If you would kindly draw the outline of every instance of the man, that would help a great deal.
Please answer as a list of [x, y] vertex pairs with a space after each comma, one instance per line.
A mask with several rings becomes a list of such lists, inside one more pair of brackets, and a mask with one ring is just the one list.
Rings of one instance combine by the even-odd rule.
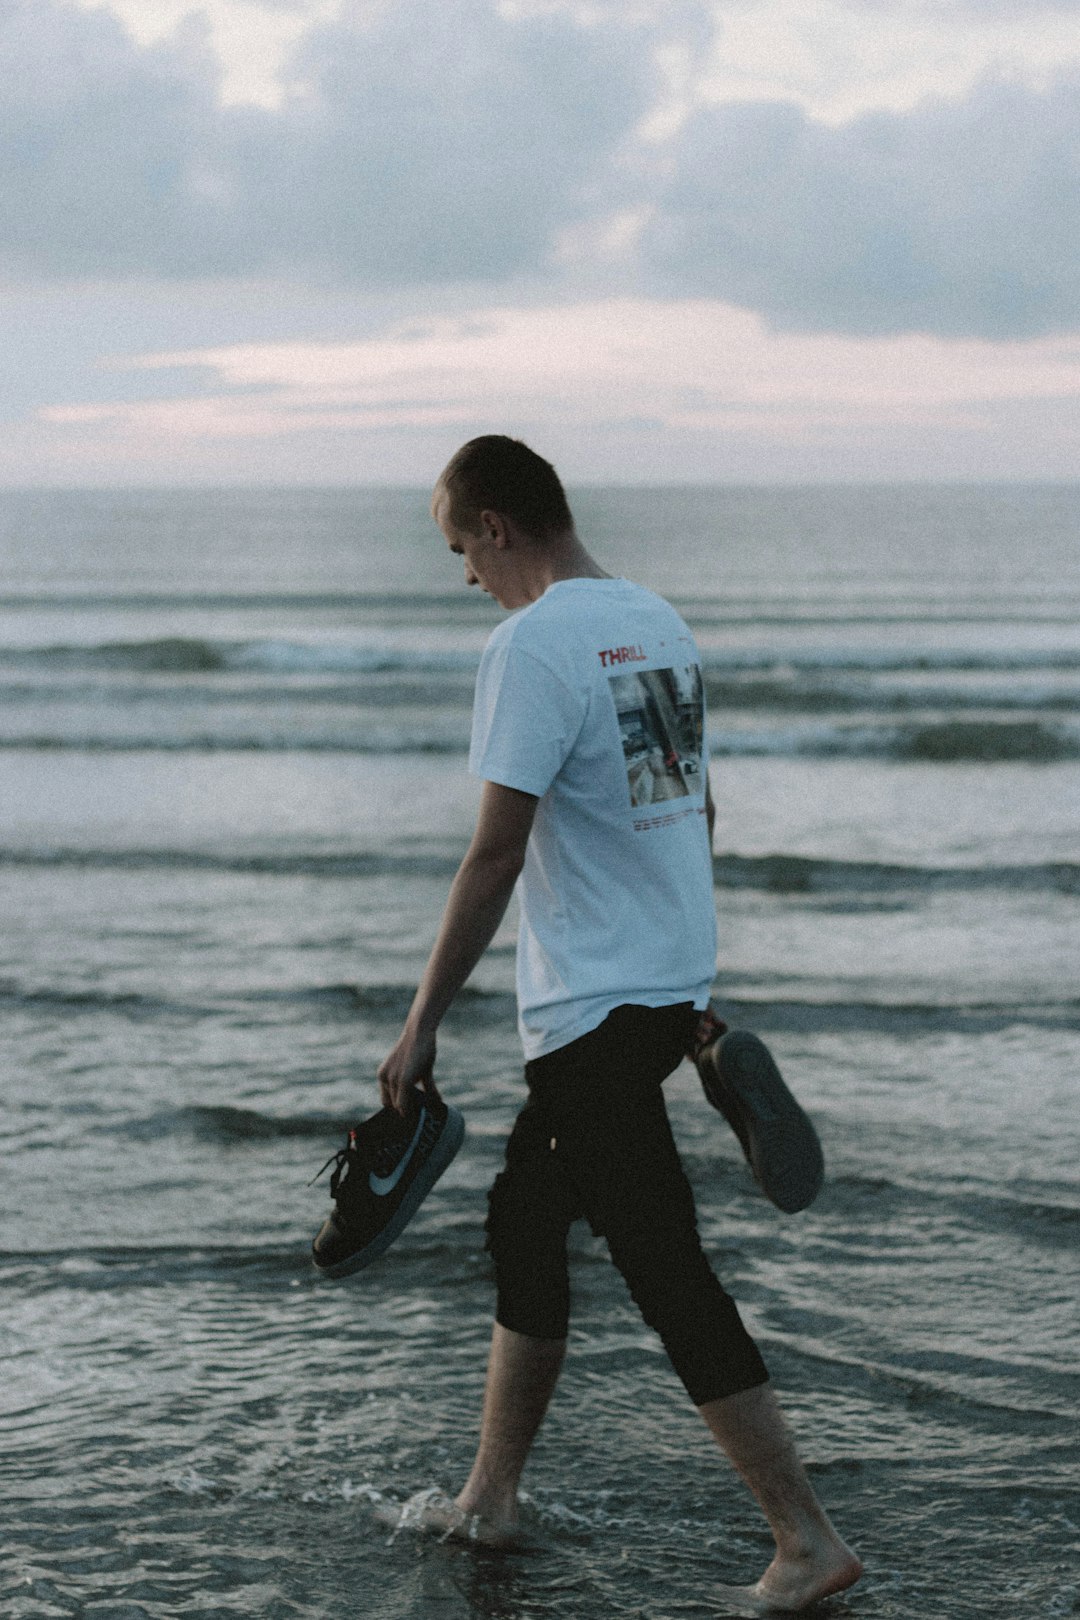
[[[518, 1003], [529, 1093], [490, 1198], [487, 1232], [496, 1275], [497, 1304], [479, 1447], [471, 1474], [456, 1499], [423, 1497], [410, 1522], [498, 1542], [515, 1532], [518, 1480], [558, 1377], [568, 1327], [567, 1230], [581, 1216], [604, 1238], [644, 1317], [660, 1334], [674, 1366], [710, 1430], [756, 1496], [776, 1537], [776, 1557], [754, 1588], [719, 1592], [757, 1610], [795, 1610], [855, 1582], [862, 1570], [817, 1503], [770, 1390], [762, 1359], [700, 1249], [692, 1197], [668, 1125], [661, 1087], [689, 1047], [714, 974], [716, 943], [711, 861], [713, 808], [705, 770], [700, 660], [691, 633], [672, 608], [653, 593], [603, 572], [580, 542], [555, 469], [517, 440], [491, 435], [468, 442], [450, 461], [435, 487], [431, 512], [466, 575], [512, 613], [491, 636], [478, 673], [470, 767], [484, 782], [475, 835], [453, 883], [438, 937], [401, 1035], [378, 1072], [383, 1103], [404, 1113], [415, 1085], [437, 1100], [433, 1075], [438, 1024], [486, 948], [519, 885]], [[644, 799], [639, 784], [644, 753], [652, 787]]]

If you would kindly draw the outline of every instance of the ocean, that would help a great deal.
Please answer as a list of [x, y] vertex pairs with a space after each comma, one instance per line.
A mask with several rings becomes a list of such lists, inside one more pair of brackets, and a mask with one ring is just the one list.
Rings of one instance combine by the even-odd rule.
[[[493, 1297], [482, 1232], [486, 1195], [523, 1090], [514, 1015], [512, 916], [443, 1025], [438, 1079], [467, 1120], [466, 1146], [397, 1246], [369, 1272], [335, 1285], [312, 1272], [308, 1244], [329, 1206], [317, 1169], [377, 1099], [373, 1075], [404, 1017], [477, 805], [465, 764], [473, 674], [499, 609], [470, 590], [429, 518], [425, 490], [10, 492], [0, 495], [0, 1407], [3, 1417], [0, 1613], [7, 1617], [354, 1616], [362, 1620], [667, 1620], [731, 1613], [709, 1597], [718, 1582], [755, 1580], [770, 1556], [764, 1522], [711, 1442], [596, 1238], [574, 1229], [572, 1342], [562, 1382], [524, 1481], [527, 1543], [499, 1554], [388, 1533], [371, 1512], [432, 1484], [457, 1489], [474, 1449]], [[1080, 1614], [1080, 1156], [1080, 486], [572, 490], [580, 533], [603, 565], [669, 595], [702, 646], [716, 803], [717, 1000], [729, 1020], [764, 1036], [822, 1134], [828, 1180], [812, 1209], [786, 1218], [762, 1198], [688, 1064], [665, 1087], [709, 1254], [759, 1341], [821, 1497], [868, 1572], [829, 1612], [878, 1620], [1038, 1620]]]

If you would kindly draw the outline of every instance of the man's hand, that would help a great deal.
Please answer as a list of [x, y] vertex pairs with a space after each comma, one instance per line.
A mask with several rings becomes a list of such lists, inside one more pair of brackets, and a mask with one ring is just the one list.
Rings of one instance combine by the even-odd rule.
[[407, 1024], [397, 1042], [377, 1072], [381, 1101], [402, 1115], [406, 1114], [409, 1091], [419, 1085], [428, 1096], [438, 1101], [439, 1094], [433, 1078], [433, 1070], [436, 1054], [435, 1036], [413, 1032]]

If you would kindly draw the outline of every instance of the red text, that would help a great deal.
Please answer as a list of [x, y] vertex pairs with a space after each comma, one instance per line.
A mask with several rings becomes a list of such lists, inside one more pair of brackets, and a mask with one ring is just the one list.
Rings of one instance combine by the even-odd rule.
[[633, 661], [646, 661], [646, 654], [641, 646], [625, 646], [599, 651], [599, 657], [604, 668], [610, 665]]

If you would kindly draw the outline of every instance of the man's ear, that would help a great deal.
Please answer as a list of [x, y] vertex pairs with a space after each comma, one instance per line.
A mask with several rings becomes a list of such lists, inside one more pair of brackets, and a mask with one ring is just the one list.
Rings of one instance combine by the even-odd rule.
[[483, 509], [480, 514], [481, 531], [485, 538], [491, 541], [499, 549], [505, 549], [510, 542], [510, 531], [506, 520], [502, 514], [492, 509]]

